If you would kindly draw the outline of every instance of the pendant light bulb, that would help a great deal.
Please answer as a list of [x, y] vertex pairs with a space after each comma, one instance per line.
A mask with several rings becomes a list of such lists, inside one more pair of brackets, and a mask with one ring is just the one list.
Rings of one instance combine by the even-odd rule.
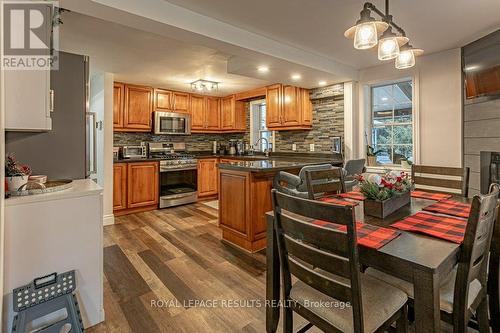
[[378, 47], [378, 60], [388, 60], [396, 58], [399, 54], [399, 45], [397, 37], [390, 28], [384, 32], [380, 39]]
[[415, 56], [412, 50], [410, 48], [409, 50], [405, 50], [400, 52], [396, 59], [395, 63], [395, 67], [398, 69], [404, 69], [413, 67], [415, 64]]
[[362, 23], [357, 25], [356, 28], [354, 40], [354, 48], [362, 50], [371, 48], [377, 45], [378, 39], [376, 26], [374, 22], [368, 22]]

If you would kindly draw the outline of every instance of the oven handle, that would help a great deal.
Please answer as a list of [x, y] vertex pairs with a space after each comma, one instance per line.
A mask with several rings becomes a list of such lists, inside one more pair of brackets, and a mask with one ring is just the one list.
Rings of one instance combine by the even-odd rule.
[[181, 168], [171, 168], [161, 167], [160, 165], [160, 172], [178, 171], [193, 170], [197, 170], [197, 168], [196, 166]]

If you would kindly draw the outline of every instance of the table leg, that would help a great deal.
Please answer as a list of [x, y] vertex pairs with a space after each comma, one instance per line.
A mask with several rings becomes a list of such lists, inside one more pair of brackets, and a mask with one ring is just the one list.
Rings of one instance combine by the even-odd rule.
[[267, 230], [266, 235], [267, 239], [266, 258], [267, 271], [266, 272], [266, 330], [268, 333], [272, 333], [276, 332], [278, 325], [280, 313], [280, 306], [278, 306], [280, 298], [280, 269], [276, 236], [273, 225], [273, 217], [268, 215], [266, 216], [267, 222]]
[[439, 280], [437, 275], [416, 270], [414, 273], [414, 299], [415, 321], [415, 333], [432, 332], [440, 333], [440, 307]]
[[488, 283], [489, 307], [491, 320], [490, 324], [494, 332], [500, 332], [500, 267], [500, 255], [493, 250], [490, 254], [489, 270]]

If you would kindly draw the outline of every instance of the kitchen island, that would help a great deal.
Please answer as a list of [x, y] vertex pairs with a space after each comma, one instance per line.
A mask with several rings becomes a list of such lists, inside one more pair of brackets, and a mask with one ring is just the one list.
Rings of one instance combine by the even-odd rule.
[[266, 224], [265, 213], [272, 210], [271, 192], [274, 176], [281, 171], [297, 174], [303, 166], [328, 163], [338, 166], [342, 166], [342, 159], [339, 155], [326, 154], [313, 157], [301, 155], [275, 156], [265, 159], [264, 157], [260, 160], [241, 160], [233, 162], [222, 163], [218, 164], [219, 174], [219, 226], [222, 230], [222, 239], [238, 247], [250, 252], [256, 252], [266, 247]]

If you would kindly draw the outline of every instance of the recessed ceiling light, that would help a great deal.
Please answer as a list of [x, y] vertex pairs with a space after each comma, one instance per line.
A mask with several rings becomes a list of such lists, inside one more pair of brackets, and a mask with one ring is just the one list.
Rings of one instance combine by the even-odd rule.
[[464, 71], [468, 72], [473, 71], [480, 69], [480, 66], [478, 65], [469, 65], [465, 67], [464, 70]]
[[328, 83], [326, 81], [322, 80], [318, 82], [318, 85], [320, 86], [324, 86]]
[[269, 71], [269, 67], [267, 66], [259, 66], [257, 69], [259, 72], [264, 73], [268, 72]]
[[301, 75], [299, 74], [292, 74], [291, 78], [293, 79], [291, 80], [299, 80], [301, 79]]

